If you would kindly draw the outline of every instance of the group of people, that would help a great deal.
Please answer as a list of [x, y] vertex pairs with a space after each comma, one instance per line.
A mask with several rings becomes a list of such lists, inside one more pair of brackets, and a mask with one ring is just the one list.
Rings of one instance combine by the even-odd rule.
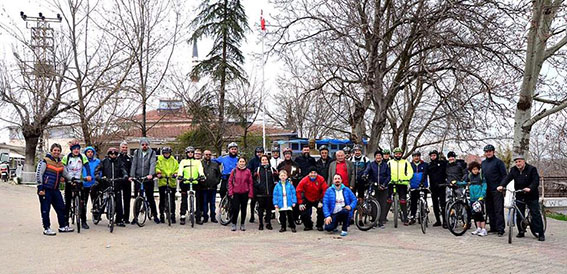
[[[504, 187], [513, 179], [516, 189], [524, 189], [517, 197], [525, 201], [522, 211], [528, 206], [534, 215], [534, 227], [541, 241], [545, 240], [539, 208], [538, 193], [539, 178], [536, 168], [526, 163], [523, 156], [514, 157], [515, 165], [507, 174], [504, 163], [494, 155], [494, 147], [488, 144], [484, 149], [486, 159], [482, 163], [472, 162], [467, 166], [457, 161], [455, 152], [449, 152], [446, 160], [442, 160], [438, 151], [429, 152], [430, 163], [423, 161], [419, 152], [414, 152], [410, 161], [404, 160], [402, 148], [394, 148], [392, 159], [389, 150], [377, 150], [372, 161], [362, 154], [362, 147], [355, 145], [351, 153], [340, 149], [332, 159], [326, 146], [319, 147], [320, 159], [312, 158], [309, 145], [303, 145], [301, 154], [292, 160], [292, 149], [285, 149], [281, 159], [279, 147], [273, 147], [270, 156], [266, 155], [263, 147], [256, 148], [254, 157], [250, 159], [238, 155], [238, 146], [235, 142], [227, 145], [228, 154], [214, 159], [210, 151], [186, 147], [184, 160], [178, 161], [173, 155], [170, 147], [163, 147], [159, 156], [149, 146], [149, 140], [142, 138], [138, 149], [130, 157], [127, 143], [123, 142], [119, 149], [110, 147], [104, 160], [99, 160], [93, 147], [87, 147], [81, 154], [79, 142], [71, 142], [69, 154], [61, 157], [61, 146], [53, 143], [48, 154], [37, 165], [37, 182], [45, 236], [57, 234], [50, 228], [49, 212], [52, 205], [58, 215], [59, 232], [74, 231], [69, 225], [70, 202], [76, 182], [81, 182], [81, 216], [83, 229], [89, 229], [86, 219], [88, 195], [92, 202], [108, 184], [107, 179], [116, 179], [116, 221], [118, 226], [137, 223], [136, 217], [129, 221], [132, 180], [135, 193], [139, 193], [142, 182], [147, 197], [153, 197], [155, 180], [158, 186], [160, 201], [158, 209], [154, 199], [148, 199], [153, 219], [156, 223], [163, 223], [166, 195], [172, 195], [170, 208], [175, 212], [175, 194], [180, 184], [181, 202], [179, 223], [184, 226], [188, 207], [187, 199], [191, 183], [196, 191], [196, 223], [216, 222], [216, 194], [219, 182], [221, 199], [229, 194], [231, 204], [231, 231], [237, 231], [237, 220], [240, 216], [240, 230], [244, 231], [248, 205], [250, 201], [250, 223], [254, 223], [256, 203], [258, 211], [259, 230], [272, 230], [273, 211], [279, 211], [280, 232], [286, 232], [288, 227], [296, 233], [296, 220], [301, 219], [305, 230], [337, 231], [341, 225], [341, 235], [346, 237], [357, 204], [363, 197], [370, 184], [377, 185], [376, 197], [383, 209], [376, 226], [384, 229], [394, 192], [398, 193], [404, 226], [414, 224], [419, 190], [431, 192], [436, 222], [432, 225], [447, 228], [445, 209], [447, 188], [464, 181], [470, 186], [470, 199], [477, 228], [472, 234], [485, 237], [489, 231], [504, 235]], [[484, 209], [490, 220], [490, 231], [485, 230]], [[61, 183], [65, 184], [65, 202], [58, 187]], [[313, 208], [316, 212], [316, 223], [312, 221]], [[411, 204], [409, 211], [407, 207], [408, 191]], [[520, 231], [517, 237], [524, 237], [524, 231]], [[173, 213], [172, 224], [177, 222]]]

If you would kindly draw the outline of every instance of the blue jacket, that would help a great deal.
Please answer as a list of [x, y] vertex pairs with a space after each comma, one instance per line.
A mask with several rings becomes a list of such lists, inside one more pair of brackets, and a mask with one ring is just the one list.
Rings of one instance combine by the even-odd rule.
[[487, 185], [486, 181], [482, 173], [475, 175], [470, 172], [463, 177], [463, 181], [469, 183], [470, 201], [473, 202], [477, 201], [480, 197], [484, 199], [486, 195]]
[[506, 168], [504, 162], [499, 159], [495, 156], [491, 157], [493, 158], [488, 158], [481, 162], [481, 168], [482, 171], [487, 184], [488, 189], [491, 191], [496, 191], [496, 189], [507, 175]]
[[[324, 217], [326, 218], [331, 216], [334, 210], [335, 205], [336, 201], [336, 187], [332, 184], [327, 190], [324, 196], [323, 201], [323, 208]], [[355, 196], [351, 190], [343, 185], [341, 185], [341, 191], [343, 191], [343, 195], [345, 200], [345, 206], [348, 205], [352, 208], [349, 213], [349, 219], [351, 219], [353, 215], [354, 210], [357, 204], [357, 200]]]
[[390, 173], [391, 171], [386, 161], [382, 161], [380, 165], [375, 161], [373, 161], [368, 164], [366, 169], [364, 170], [363, 175], [368, 175], [369, 181], [370, 182], [378, 182], [381, 186], [386, 187], [390, 181], [390, 177], [391, 177]]
[[[285, 185], [286, 189], [287, 205], [288, 207], [292, 207], [293, 204], [297, 204], [297, 198], [295, 189], [291, 181], [288, 179]], [[281, 208], [284, 206], [283, 199], [283, 189], [281, 181], [275, 185], [273, 195], [273, 202], [274, 206], [279, 206], [277, 207]]]
[[422, 184], [426, 187], [428, 187], [428, 184], [427, 173], [429, 165], [425, 162], [423, 161], [419, 161], [421, 162], [416, 165], [412, 160], [411, 165], [414, 172], [412, 177], [410, 181], [410, 189], [414, 189], [418, 188], [420, 184]]
[[[86, 147], [84, 152], [86, 156], [86, 151], [92, 150], [93, 152], [93, 156], [92, 158], [88, 158], [89, 164], [84, 166], [83, 165], [82, 177], [84, 178], [90, 174], [94, 177], [92, 179], [90, 182], [85, 180], [83, 180], [83, 186], [86, 187], [92, 187], [92, 185], [94, 185], [96, 179], [100, 178], [101, 176], [100, 166], [101, 162], [96, 156], [96, 152], [94, 148], [90, 146]], [[88, 168], [89, 170], [86, 169]]]
[[217, 158], [213, 160], [220, 164], [221, 164], [223, 168], [222, 171], [223, 178], [228, 178], [233, 169], [236, 168], [238, 160], [238, 156], [232, 157], [231, 158], [230, 154]]

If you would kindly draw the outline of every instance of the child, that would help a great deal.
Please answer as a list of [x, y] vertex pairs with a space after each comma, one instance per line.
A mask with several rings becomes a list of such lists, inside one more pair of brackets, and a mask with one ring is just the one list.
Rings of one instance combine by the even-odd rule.
[[470, 199], [472, 210], [472, 214], [473, 218], [476, 223], [477, 229], [471, 233], [474, 235], [477, 235], [482, 237], [487, 235], [487, 232], [485, 228], [486, 224], [484, 216], [484, 199], [486, 195], [487, 184], [480, 171], [481, 167], [479, 163], [475, 161], [470, 163], [468, 167], [469, 173], [464, 176], [463, 180], [468, 183], [469, 183]]
[[297, 202], [296, 192], [294, 187], [290, 180], [288, 180], [287, 171], [282, 169], [279, 173], [280, 180], [275, 186], [273, 194], [273, 203], [276, 210], [279, 210], [280, 214], [280, 218], [281, 228], [279, 232], [286, 232], [286, 218], [288, 222], [292, 232], [295, 233], [296, 231], [295, 222], [292, 210], [295, 206]]

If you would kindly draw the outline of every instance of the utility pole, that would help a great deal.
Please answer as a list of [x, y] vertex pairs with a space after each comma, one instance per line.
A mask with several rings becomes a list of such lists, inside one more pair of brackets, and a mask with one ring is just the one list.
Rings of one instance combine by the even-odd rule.
[[[49, 23], [59, 23], [63, 20], [59, 13], [55, 18], [47, 18], [40, 12], [38, 17], [28, 16], [22, 10], [19, 15], [26, 23], [26, 28], [30, 29], [31, 37], [29, 44], [33, 54], [33, 61], [31, 61], [31, 65], [24, 67], [24, 72], [28, 75], [30, 80], [33, 81], [33, 86], [36, 91], [41, 91], [41, 94], [45, 94], [56, 74], [54, 30]], [[43, 133], [38, 142], [38, 150], [43, 151], [44, 142]], [[38, 113], [42, 110], [34, 109], [35, 113]], [[29, 22], [35, 22], [35, 24], [29, 24]], [[38, 103], [35, 108], [39, 108]]]

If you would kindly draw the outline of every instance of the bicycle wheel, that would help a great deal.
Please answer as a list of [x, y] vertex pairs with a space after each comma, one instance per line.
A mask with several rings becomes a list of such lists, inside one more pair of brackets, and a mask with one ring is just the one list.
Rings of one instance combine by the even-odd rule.
[[192, 193], [189, 198], [190, 205], [190, 209], [189, 216], [192, 229], [193, 228], [195, 223], [195, 219], [194, 204], [194, 196]]
[[513, 207], [509, 209], [508, 214], [508, 224], [509, 228], [508, 235], [508, 243], [511, 244], [512, 242], [513, 228], [515, 224], [515, 220], [516, 216], [515, 210]]
[[171, 198], [169, 193], [166, 193], [166, 202], [165, 207], [164, 209], [168, 225], [169, 226], [171, 226]]
[[68, 213], [69, 213], [69, 217], [71, 220], [71, 224], [75, 224], [75, 205], [76, 203], [74, 198], [72, 201], [71, 199], [71, 206]]
[[137, 220], [137, 224], [139, 227], [143, 227], [147, 218], [147, 207], [143, 197], [139, 196], [135, 199], [134, 206], [134, 216]]
[[76, 212], [74, 214], [75, 221], [76, 223], [77, 233], [80, 233], [81, 225], [81, 220], [80, 215], [81, 217], [80, 206], [80, 199], [78, 195], [74, 197], [73, 207], [76, 208], [72, 211]]
[[394, 216], [393, 215], [394, 220], [394, 227], [397, 228], [398, 226], [398, 219], [400, 218], [399, 205], [399, 198], [396, 193], [394, 196], [394, 202], [393, 200], [394, 206], [393, 210]]
[[109, 230], [112, 234], [114, 228], [115, 222], [115, 205], [114, 196], [112, 195], [111, 194], [107, 202], [107, 218], [109, 221]]
[[378, 220], [378, 216], [380, 215], [380, 205], [374, 200], [367, 200], [358, 205], [354, 213], [356, 226], [362, 231], [367, 231], [374, 227]]
[[428, 208], [426, 203], [424, 200], [420, 199], [418, 203], [419, 205], [419, 220], [422, 232], [424, 235], [426, 232], [426, 231], [428, 224]]
[[461, 236], [467, 231], [470, 226], [471, 219], [470, 210], [468, 206], [465, 202], [459, 200], [452, 204], [448, 211], [448, 216], [449, 215], [447, 220], [448, 224], [448, 228], [453, 235], [457, 236]]
[[92, 209], [91, 212], [93, 223], [96, 225], [100, 222], [103, 209], [101, 204], [102, 204], [100, 197], [97, 197], [93, 203]]
[[229, 224], [231, 220], [230, 204], [231, 204], [229, 196], [225, 196], [220, 202], [219, 207], [219, 220], [220, 224], [225, 226]]

